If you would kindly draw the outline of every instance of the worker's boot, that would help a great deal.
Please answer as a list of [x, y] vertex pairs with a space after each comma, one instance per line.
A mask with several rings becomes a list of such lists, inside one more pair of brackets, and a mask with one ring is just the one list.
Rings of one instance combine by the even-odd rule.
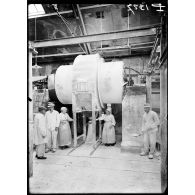
[[42, 159], [40, 160], [47, 159], [47, 157], [41, 156], [42, 157], [37, 157], [37, 159]]
[[117, 142], [110, 144], [110, 146], [114, 146], [116, 143]]

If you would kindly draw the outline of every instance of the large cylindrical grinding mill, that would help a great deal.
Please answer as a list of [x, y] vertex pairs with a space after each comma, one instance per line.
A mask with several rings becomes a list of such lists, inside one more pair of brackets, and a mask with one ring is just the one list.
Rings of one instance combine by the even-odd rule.
[[[75, 104], [81, 105], [76, 108], [78, 112], [81, 111], [82, 107], [86, 110], [92, 110], [90, 106], [87, 106], [84, 102], [90, 99], [93, 99], [93, 106], [98, 110], [102, 108], [104, 104], [118, 104], [122, 103], [123, 85], [123, 61], [111, 62], [105, 62], [103, 58], [102, 59], [98, 53], [93, 55], [80, 55], [75, 58], [73, 65], [64, 65], [59, 67], [54, 75], [50, 75], [48, 81], [49, 94], [52, 99], [56, 97], [63, 104], [73, 104], [73, 94], [77, 94], [75, 102], [78, 102]], [[92, 96], [88, 97], [90, 93]]]

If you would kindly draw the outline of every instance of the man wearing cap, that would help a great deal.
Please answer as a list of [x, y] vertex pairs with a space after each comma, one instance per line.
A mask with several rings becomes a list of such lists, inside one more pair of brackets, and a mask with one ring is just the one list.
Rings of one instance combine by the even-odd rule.
[[55, 152], [57, 148], [57, 135], [60, 121], [59, 117], [59, 113], [55, 110], [54, 109], [54, 105], [55, 107], [54, 103], [50, 103], [52, 102], [48, 103], [49, 112], [48, 110], [46, 113], [46, 117], [47, 133], [47, 137], [46, 152], [53, 151], [51, 152]]
[[148, 103], [144, 105], [144, 110], [145, 112], [143, 116], [142, 124], [142, 128], [141, 130], [143, 134], [144, 148], [142, 152], [139, 154], [142, 156], [148, 155], [149, 152], [149, 154], [148, 158], [151, 159], [152, 159], [155, 151], [156, 143], [156, 132], [158, 131], [159, 119], [157, 113], [151, 110], [150, 107], [150, 103], [149, 105]]
[[45, 155], [44, 157], [45, 151], [45, 143], [47, 142], [46, 137], [46, 120], [45, 116], [46, 108], [42, 106], [40, 106], [39, 109], [39, 113], [36, 114], [34, 120], [34, 143], [36, 146], [36, 158], [39, 159], [46, 159]]

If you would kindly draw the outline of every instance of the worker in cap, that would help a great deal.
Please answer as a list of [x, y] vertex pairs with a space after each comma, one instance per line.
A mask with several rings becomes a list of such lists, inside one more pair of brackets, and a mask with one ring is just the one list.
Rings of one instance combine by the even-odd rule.
[[110, 112], [111, 114], [112, 111], [111, 104], [107, 104], [107, 108]]
[[151, 107], [149, 103], [145, 103], [147, 104], [144, 104], [144, 108], [150, 108]]
[[56, 105], [52, 102], [49, 102], [48, 104], [48, 108], [53, 107]]
[[61, 113], [59, 115], [60, 124], [59, 126], [58, 139], [59, 147], [62, 149], [68, 148], [71, 145], [72, 141], [72, 136], [70, 127], [69, 122], [74, 120], [69, 116], [69, 114], [67, 112], [67, 108], [65, 107], [61, 107]]
[[150, 104], [146, 103], [145, 105], [144, 103], [144, 110], [145, 112], [143, 116], [142, 123], [142, 129], [141, 129], [143, 136], [144, 147], [142, 152], [139, 154], [142, 156], [148, 155], [149, 160], [150, 159], [154, 159], [153, 158], [155, 152], [156, 146], [156, 134], [158, 130], [159, 120], [157, 113], [151, 110], [151, 108]]
[[102, 135], [102, 143], [106, 145], [107, 146], [114, 146], [116, 142], [115, 133], [115, 128], [116, 122], [114, 117], [111, 113], [111, 108], [107, 108], [106, 110], [106, 114], [101, 116], [99, 119], [100, 120], [104, 120], [104, 123]]
[[55, 152], [57, 148], [57, 137], [60, 120], [59, 119], [59, 115], [58, 111], [54, 110], [55, 103], [49, 102], [48, 105], [49, 110], [46, 113], [46, 118], [47, 134], [47, 140], [46, 149], [46, 153], [50, 151]]
[[46, 159], [45, 154], [45, 145], [47, 141], [46, 136], [47, 131], [46, 126], [46, 117], [45, 119], [46, 108], [43, 106], [41, 106], [38, 108], [39, 112], [35, 115], [34, 122], [34, 143], [36, 147], [36, 158], [39, 159]]

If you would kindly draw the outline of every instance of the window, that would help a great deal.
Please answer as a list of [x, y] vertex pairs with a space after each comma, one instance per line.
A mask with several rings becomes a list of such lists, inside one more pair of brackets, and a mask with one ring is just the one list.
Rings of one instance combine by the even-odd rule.
[[42, 4], [29, 4], [28, 10], [29, 16], [38, 15], [45, 14], [45, 12], [42, 6]]
[[104, 11], [99, 11], [97, 12], [96, 13], [96, 18], [104, 18]]

